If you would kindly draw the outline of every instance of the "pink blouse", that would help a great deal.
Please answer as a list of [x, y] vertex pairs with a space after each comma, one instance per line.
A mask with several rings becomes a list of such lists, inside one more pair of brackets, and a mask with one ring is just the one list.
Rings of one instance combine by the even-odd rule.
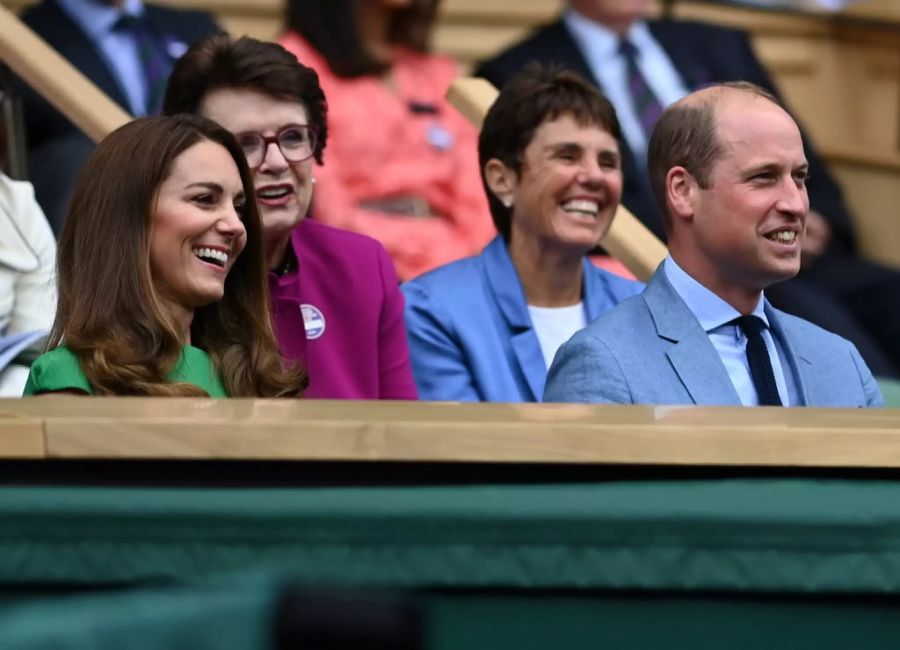
[[[456, 259], [478, 253], [495, 234], [480, 179], [477, 155], [477, 131], [443, 98], [450, 83], [458, 75], [455, 63], [446, 57], [399, 50], [392, 71], [393, 92], [386, 87], [382, 79], [372, 76], [348, 79], [335, 76], [320, 55], [295, 33], [286, 33], [279, 42], [304, 64], [316, 70], [328, 102], [329, 137], [325, 153], [325, 165], [315, 170], [317, 181], [312, 214], [315, 220], [370, 236], [382, 242], [392, 258], [402, 281]], [[408, 203], [411, 196], [430, 208], [421, 217], [389, 211], [389, 203]]]

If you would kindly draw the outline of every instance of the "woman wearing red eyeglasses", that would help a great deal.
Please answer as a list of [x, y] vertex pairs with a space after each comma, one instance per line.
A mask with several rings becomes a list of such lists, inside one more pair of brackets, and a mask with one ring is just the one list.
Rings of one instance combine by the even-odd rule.
[[245, 37], [235, 40], [223, 33], [198, 42], [177, 62], [168, 83], [164, 104], [165, 113], [199, 113], [220, 123], [238, 138], [253, 174], [256, 197], [263, 225], [274, 325], [283, 357], [304, 363], [310, 379], [307, 397], [361, 399], [416, 399], [403, 318], [403, 301], [392, 262], [383, 247], [373, 239], [306, 219], [314, 189], [313, 160], [321, 164], [327, 139], [327, 104], [315, 71], [304, 66], [280, 46]]

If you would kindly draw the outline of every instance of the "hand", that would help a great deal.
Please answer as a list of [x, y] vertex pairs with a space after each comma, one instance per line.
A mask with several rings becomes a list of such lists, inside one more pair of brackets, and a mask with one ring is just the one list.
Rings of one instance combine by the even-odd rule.
[[825, 218], [821, 214], [811, 209], [807, 215], [805, 233], [801, 245], [801, 263], [802, 267], [806, 268], [812, 265], [818, 257], [822, 255], [826, 249], [830, 241], [832, 232], [829, 224]]

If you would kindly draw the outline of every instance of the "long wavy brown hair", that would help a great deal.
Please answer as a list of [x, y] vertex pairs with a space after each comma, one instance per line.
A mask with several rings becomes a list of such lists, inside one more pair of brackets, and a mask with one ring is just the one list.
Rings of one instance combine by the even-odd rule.
[[158, 192], [180, 154], [205, 139], [224, 146], [236, 164], [247, 199], [243, 220], [248, 241], [226, 278], [223, 300], [195, 310], [191, 328], [191, 344], [208, 352], [230, 397], [300, 396], [308, 381], [301, 368], [285, 367], [270, 322], [261, 225], [252, 180], [243, 152], [232, 135], [214, 122], [196, 115], [142, 118], [117, 129], [100, 143], [81, 172], [58, 244], [59, 303], [48, 346], [66, 345], [76, 356], [96, 395], [206, 396], [196, 385], [166, 381], [182, 352], [182, 338], [156, 290], [150, 263], [150, 235]]

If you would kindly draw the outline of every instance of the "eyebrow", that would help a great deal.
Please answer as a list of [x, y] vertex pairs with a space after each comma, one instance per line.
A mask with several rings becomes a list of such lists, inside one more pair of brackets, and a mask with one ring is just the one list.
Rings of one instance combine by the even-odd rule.
[[221, 193], [224, 193], [224, 188], [217, 183], [213, 182], [195, 182], [187, 185], [186, 188], [187, 189], [198, 187]]
[[314, 127], [307, 123], [289, 122], [276, 129], [266, 129], [262, 130], [248, 129], [232, 132], [236, 137], [244, 135], [263, 135], [268, 132], [271, 132], [276, 134], [291, 128], [309, 128], [314, 130]]
[[577, 142], [571, 141], [566, 141], [564, 142], [551, 143], [545, 146], [545, 151], [555, 151], [563, 149], [571, 149], [573, 148], [582, 149], [585, 147], [583, 145]]
[[[185, 189], [198, 188], [203, 188], [223, 195], [225, 192], [224, 188], [219, 184], [214, 182], [195, 182], [187, 185]], [[242, 189], [233, 198], [234, 201], [246, 201], [246, 192]]]
[[[768, 171], [778, 171], [784, 168], [780, 163], [770, 162], [752, 166], [744, 170], [744, 174], [747, 176], [751, 176], [758, 173]], [[791, 166], [790, 169], [792, 173], [800, 171], [803, 172], [808, 171], [809, 167], [809, 162], [805, 162], [797, 166]]]
[[[575, 149], [584, 150], [586, 146], [581, 143], [574, 141], [563, 141], [565, 142], [552, 143], [545, 146], [545, 151], [552, 152], [567, 149]], [[611, 147], [600, 149], [599, 153], [605, 155], [613, 155], [618, 156], [621, 154], [614, 148]]]

